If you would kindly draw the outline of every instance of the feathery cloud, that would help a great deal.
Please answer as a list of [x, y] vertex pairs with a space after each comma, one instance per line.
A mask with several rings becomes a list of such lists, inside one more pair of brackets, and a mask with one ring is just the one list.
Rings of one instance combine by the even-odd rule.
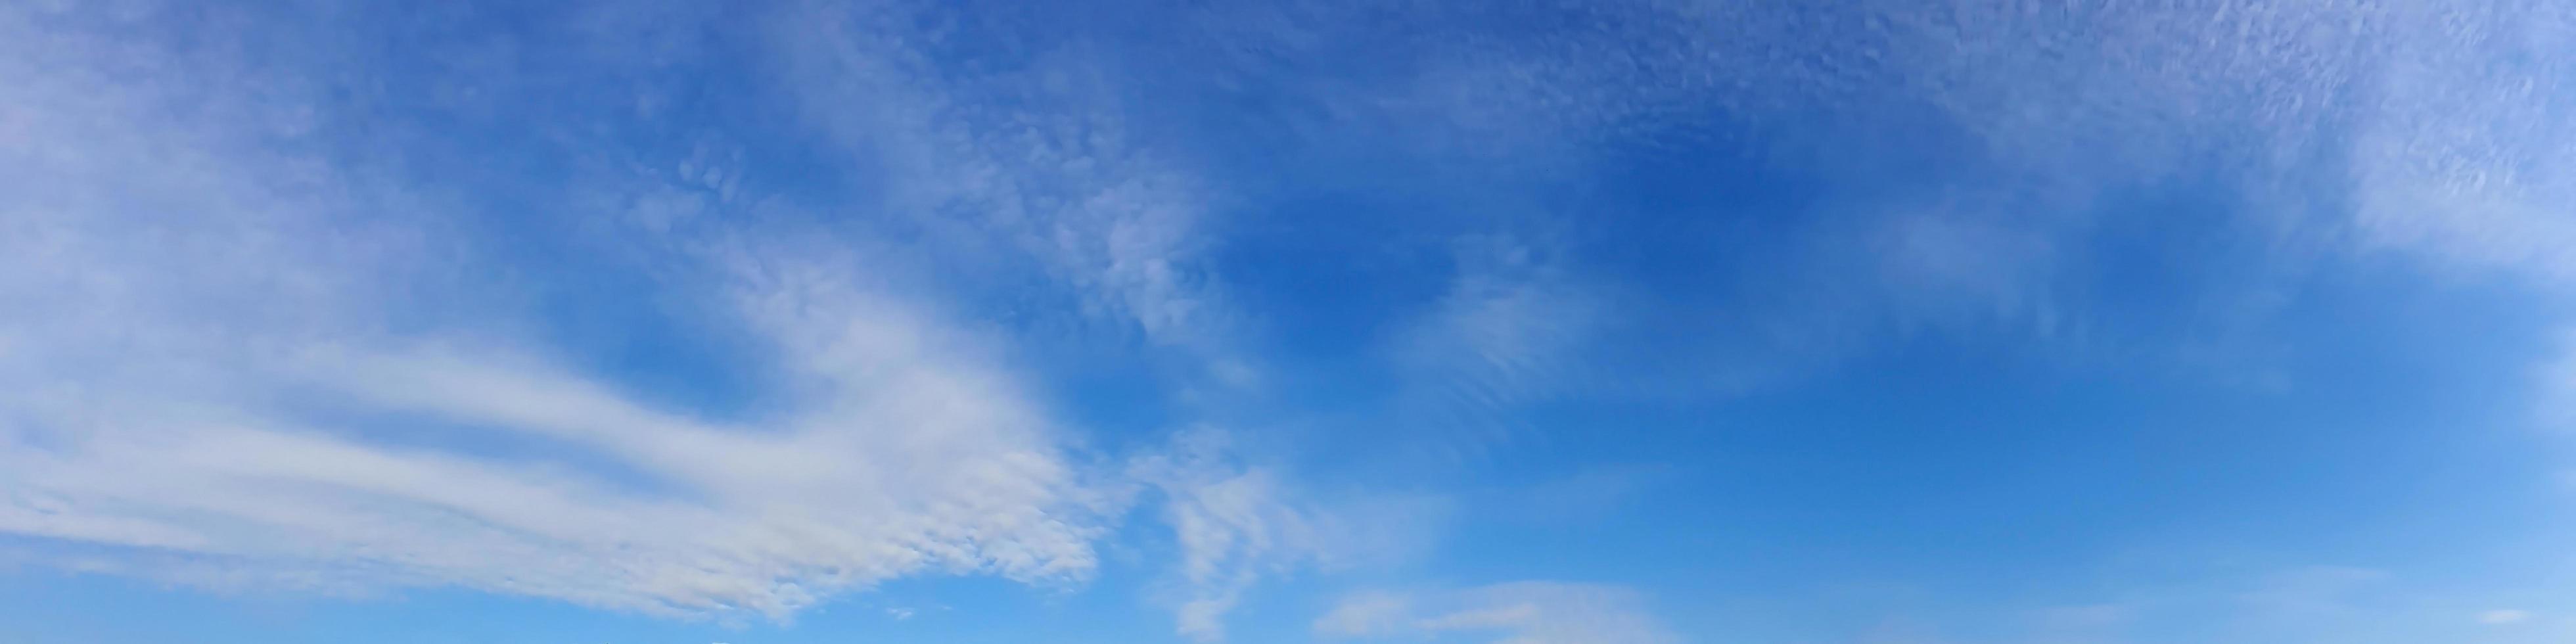
[[780, 619], [833, 593], [922, 572], [993, 574], [1039, 584], [1087, 579], [1112, 498], [1078, 472], [1061, 433], [983, 336], [881, 286], [861, 258], [744, 234], [690, 246], [691, 293], [753, 345], [733, 359], [780, 387], [758, 413], [716, 414], [653, 402], [519, 329], [545, 326], [538, 312], [478, 291], [489, 282], [454, 267], [504, 261], [459, 227], [456, 204], [375, 158], [334, 156], [338, 104], [308, 71], [260, 55], [256, 28], [196, 41], [151, 38], [190, 10], [139, 5], [129, 14], [22, 6], [0, 11], [0, 67], [13, 79], [0, 112], [0, 171], [27, 188], [1, 196], [0, 345], [10, 358], [0, 370], [0, 529], [72, 567], [210, 585], [300, 586], [329, 591], [446, 585], [667, 615], [756, 614]]

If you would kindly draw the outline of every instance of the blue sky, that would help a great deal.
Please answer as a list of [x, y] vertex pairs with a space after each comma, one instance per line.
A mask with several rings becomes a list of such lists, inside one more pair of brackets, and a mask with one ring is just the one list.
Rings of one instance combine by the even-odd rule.
[[1781, 3], [1669, 0], [1450, 2], [47, 2], [0, 5], [0, 607], [0, 640], [27, 642], [770, 644], [869, 642], [1352, 642], [1928, 644], [2566, 642], [2576, 627], [2576, 67], [2576, 9], [2552, 2]]

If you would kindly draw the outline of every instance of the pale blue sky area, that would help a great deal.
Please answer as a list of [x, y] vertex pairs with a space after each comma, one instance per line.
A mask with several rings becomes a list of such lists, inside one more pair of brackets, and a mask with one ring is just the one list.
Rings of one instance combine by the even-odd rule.
[[1304, 642], [1889, 644], [2540, 643], [2576, 639], [2576, 6], [2519, 0], [1803, 3], [1674, 0], [1157, 2], [19, 2], [0, 3], [0, 641], [26, 644]]

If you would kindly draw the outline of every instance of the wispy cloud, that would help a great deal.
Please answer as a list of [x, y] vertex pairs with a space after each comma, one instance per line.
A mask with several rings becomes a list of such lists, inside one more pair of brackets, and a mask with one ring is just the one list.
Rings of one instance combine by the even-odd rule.
[[1230, 311], [1223, 286], [1203, 257], [1212, 189], [1163, 150], [1137, 142], [1128, 102], [1110, 76], [1115, 68], [1045, 33], [997, 20], [982, 35], [1031, 49], [1019, 55], [958, 66], [933, 55], [956, 33], [917, 34], [919, 20], [967, 19], [926, 3], [890, 2], [841, 5], [814, 3], [775, 16], [776, 46], [808, 121], [861, 166], [883, 172], [863, 179], [888, 191], [886, 206], [908, 218], [940, 252], [985, 259], [987, 267], [960, 267], [986, 285], [1016, 283], [1019, 272], [1033, 273], [1059, 288], [997, 290], [1009, 299], [995, 305], [1015, 315], [1047, 316], [1049, 311], [1079, 311], [1080, 317], [1050, 322], [1089, 324], [1181, 353], [1200, 364], [1191, 377], [1211, 376], [1240, 385], [1255, 376], [1249, 362], [1229, 345], [1240, 317]]
[[1647, 608], [1645, 597], [1635, 591], [1615, 586], [1573, 583], [1529, 581], [1436, 592], [1363, 591], [1346, 596], [1312, 625], [1316, 633], [1323, 637], [1408, 639], [1432, 637], [1474, 637], [1501, 644], [1650, 644], [1680, 641]]
[[2238, 594], [2237, 599], [2251, 609], [2270, 615], [2290, 617], [2333, 616], [2354, 611], [2356, 597], [2390, 582], [2392, 575], [2384, 570], [2344, 566], [2311, 566], [2272, 573], [2254, 581], [2252, 587]]
[[2494, 625], [2503, 625], [2520, 623], [2528, 620], [2532, 617], [2528, 612], [2514, 609], [2496, 609], [2482, 612], [2476, 615], [2476, 621], [2481, 624]]
[[[1708, 141], [1710, 110], [1753, 127], [1773, 169], [1834, 191], [1806, 214], [1822, 224], [1768, 232], [1754, 249], [1712, 245], [1710, 261], [1724, 264], [1729, 254], [1760, 256], [1729, 270], [1779, 275], [1789, 296], [1672, 292], [1671, 299], [1723, 301], [1697, 310], [1622, 311], [1622, 316], [1690, 316], [1684, 326], [1724, 347], [1696, 353], [1698, 371], [1658, 376], [1690, 380], [1746, 359], [1790, 363], [1800, 343], [1829, 354], [1913, 322], [2005, 324], [2048, 338], [2078, 335], [2121, 356], [2172, 355], [2177, 363], [2266, 354], [2246, 345], [2314, 263], [2392, 250], [2442, 269], [2498, 268], [2564, 283], [2576, 229], [2564, 212], [2571, 189], [2568, 66], [2572, 17], [2558, 4], [2513, 0], [2428, 6], [2380, 2], [2076, 3], [2038, 14], [2008, 5], [1883, 6], [1827, 15], [1767, 5], [1653, 2], [1584, 4], [1576, 27], [1518, 40], [1457, 33], [1401, 51], [1425, 59], [1404, 82], [1376, 88], [1382, 116], [1423, 130], [1512, 146], [1489, 154], [1520, 157], [1562, 141], [1655, 144]], [[2148, 319], [2114, 310], [2097, 294], [2120, 287], [2104, 282], [2124, 220], [2149, 216], [2235, 241], [2236, 248], [2195, 247], [2190, 266], [2228, 265], [2224, 280], [2201, 276], [2164, 309], [2191, 312], [2188, 320]], [[2206, 219], [2139, 212], [2138, 193], [2182, 184], [2207, 191]], [[1944, 168], [1924, 169], [1901, 148], [1877, 144], [1894, 123], [1908, 136], [1958, 141]], [[1597, 175], [1580, 153], [1546, 155], [1546, 180], [1578, 184]], [[1575, 272], [1627, 247], [1570, 252]], [[1436, 7], [1403, 17], [1446, 26]], [[2262, 372], [2264, 365], [2228, 364], [2228, 370]]]
[[[555, 342], [585, 333], [527, 302], [500, 226], [462, 213], [552, 180], [553, 158], [483, 173], [527, 173], [508, 185], [455, 188], [451, 169], [390, 148], [426, 140], [383, 106], [419, 98], [515, 140], [625, 140], [512, 125], [515, 103], [489, 97], [546, 85], [513, 70], [552, 55], [503, 37], [425, 56], [470, 71], [388, 99], [389, 69], [325, 66], [333, 43], [278, 47], [243, 8], [26, 2], [0, 14], [0, 358], [0, 529], [60, 565], [199, 583], [356, 587], [454, 586], [652, 612], [786, 614], [838, 592], [913, 573], [982, 573], [1047, 584], [1093, 575], [1093, 545], [1144, 488], [1178, 541], [1176, 606], [1186, 635], [1221, 637], [1224, 615], [1265, 577], [1348, 559], [1370, 509], [1319, 497], [1287, 471], [1199, 441], [1093, 469], [1016, 358], [1109, 337], [1190, 364], [1173, 382], [1260, 383], [1263, 366], [1239, 341], [1252, 320], [1211, 257], [1227, 194], [1156, 125], [1098, 45], [998, 16], [914, 2], [804, 3], [758, 11], [751, 84], [831, 156], [853, 220], [769, 229], [721, 216], [754, 201], [740, 149], [717, 136], [686, 136], [679, 162], [585, 159], [626, 173], [614, 181], [570, 171], [571, 208], [661, 245], [659, 295], [695, 303], [727, 346], [709, 351], [770, 387], [746, 409], [709, 410], [645, 394], [620, 371]], [[2121, 188], [2190, 181], [2181, 170], [2219, 158], [2248, 184], [2225, 186], [2312, 226], [2241, 225], [2345, 248], [2391, 249], [2447, 266], [2498, 268], [2564, 285], [2576, 271], [2568, 70], [2571, 16], [2560, 4], [2513, 1], [2430, 7], [2376, 3], [2081, 3], [2041, 16], [1976, 5], [1818, 15], [1737, 3], [1584, 3], [1526, 39], [1487, 33], [1432, 5], [1320, 2], [1280, 11], [1298, 21], [1219, 29], [1248, 57], [1317, 52], [1360, 37], [1412, 64], [1330, 90], [1317, 111], [1396, 124], [1390, 145], [1513, 165], [1497, 175], [1590, 177], [1584, 147], [1699, 141], [1713, 112], [1756, 125], [1923, 109], [1979, 169], [2045, 194], [2025, 200], [1929, 191], [1852, 197], [1843, 222], [1750, 241], [1849, 274], [1784, 285], [1787, 303], [1684, 292], [1694, 306], [1625, 310], [1579, 237], [1475, 235], [1456, 248], [1459, 270], [1398, 328], [1394, 361], [1430, 410], [1504, 441], [1516, 408], [1631, 380], [1705, 378], [1724, 350], [1876, 327], [1827, 317], [1979, 319], [2055, 315], [2063, 282], [2083, 278], [2086, 219]], [[1515, 642], [1665, 636], [1628, 592], [1595, 585], [1519, 584], [1465, 590], [1355, 596], [1321, 632], [1491, 635]], [[651, 32], [579, 50], [639, 74], [696, 53], [669, 29], [635, 30], [621, 7], [578, 12], [596, 33]], [[1822, 179], [1877, 181], [1909, 161], [1841, 157], [1865, 129], [1788, 135], [1781, 163]], [[1670, 314], [1652, 330], [1742, 334], [1744, 342], [1603, 351], [1638, 329], [1609, 324]], [[682, 93], [595, 98], [651, 129]], [[500, 208], [511, 218], [557, 215], [555, 199]], [[1565, 494], [1615, 496], [1623, 484], [1582, 482]], [[1387, 34], [1360, 12], [1402, 14]], [[977, 29], [1013, 46], [977, 49]]]
[[[788, 614], [836, 593], [915, 573], [990, 574], [1041, 584], [1084, 581], [1098, 565], [1092, 547], [1145, 485], [1177, 535], [1183, 631], [1221, 638], [1223, 614], [1264, 575], [1347, 560], [1376, 547], [1350, 516], [1370, 505], [1317, 503], [1276, 469], [1244, 465], [1229, 448], [1195, 442], [1093, 472], [1071, 454], [1078, 438], [1037, 403], [1013, 346], [1134, 337], [1198, 365], [1174, 380], [1251, 384], [1259, 374], [1230, 344], [1235, 318], [1199, 256], [1204, 188], [1162, 152], [1133, 143], [1118, 93], [1077, 47], [1046, 48], [1010, 65], [954, 67], [906, 16], [938, 8], [904, 3], [804, 4], [758, 15], [778, 89], [881, 198], [850, 207], [881, 212], [820, 224], [749, 191], [743, 151], [721, 134], [681, 133], [683, 154], [566, 151], [575, 185], [542, 187], [565, 215], [651, 259], [653, 296], [688, 301], [729, 368], [757, 375], [758, 400], [713, 411], [656, 399], [551, 339], [583, 333], [504, 289], [515, 260], [467, 222], [466, 197], [438, 187], [406, 153], [331, 125], [404, 128], [403, 120], [337, 99], [334, 70], [270, 56], [249, 40], [283, 28], [241, 15], [239, 41], [156, 38], [186, 11], [145, 3], [126, 13], [27, 6], [0, 11], [2, 89], [0, 170], [29, 187], [1, 197], [0, 339], [2, 531], [30, 538], [31, 557], [77, 568], [198, 583], [357, 590], [447, 585], [664, 614]], [[486, 96], [537, 82], [513, 76], [520, 48], [506, 40], [424, 53], [462, 71], [427, 91], [438, 108], [495, 123], [533, 97]], [[586, 23], [572, 31], [603, 39], [576, 52], [643, 76], [690, 50], [687, 37]], [[643, 130], [685, 93], [647, 87], [600, 119]], [[536, 124], [511, 137], [604, 142], [615, 137]]]
[[1182, 594], [1175, 607], [1178, 632], [1197, 641], [1218, 641], [1225, 638], [1224, 617], [1261, 576], [1309, 564], [1329, 555], [1330, 518], [1295, 504], [1275, 472], [1235, 462], [1224, 434], [1206, 429], [1182, 435], [1169, 453], [1145, 456], [1131, 467], [1133, 476], [1161, 491], [1164, 515], [1181, 549], [1180, 575]]
[[1385, 497], [1340, 502], [1298, 485], [1276, 468], [1244, 461], [1226, 434], [1209, 428], [1181, 433], [1167, 450], [1142, 456], [1130, 465], [1130, 476], [1154, 490], [1181, 553], [1174, 607], [1178, 632], [1197, 641], [1219, 641], [1225, 638], [1224, 617], [1265, 577], [1377, 560], [1408, 548], [1417, 531], [1433, 529], [1439, 523], [1440, 503], [1430, 499]]
[[2576, 94], [2566, 81], [2576, 69], [2568, 54], [2576, 48], [2576, 12], [2550, 3], [2501, 2], [2389, 9], [2381, 46], [2389, 48], [2356, 140], [2355, 176], [2357, 220], [2365, 240], [2379, 246], [2422, 251], [2434, 257], [2471, 266], [2527, 271], [2562, 283], [2576, 277], [2576, 223], [2566, 206], [2576, 195], [2576, 126], [2565, 115], [2576, 111]]
[[2005, 610], [1960, 603], [1965, 594], [1934, 593], [1910, 600], [1880, 627], [1853, 640], [1863, 642], [2003, 642], [2041, 644], [2188, 641], [2201, 642], [2351, 641], [2374, 642], [2458, 641], [2467, 642], [2546, 642], [2565, 637], [2567, 623], [2517, 602], [2524, 598], [2554, 596], [2554, 587], [2511, 590], [2487, 580], [2468, 583], [2405, 576], [2375, 568], [2329, 565], [2307, 565], [2251, 570], [2207, 561], [2166, 565], [2167, 574], [2126, 574], [2112, 580], [2109, 597], [2061, 590], [2039, 593], [2039, 601], [2080, 600]]
[[1472, 450], [1490, 448], [1512, 439], [1517, 431], [1505, 421], [1519, 407], [1599, 384], [1585, 381], [1585, 349], [1598, 338], [1608, 312], [1603, 294], [1589, 291], [1578, 277], [1569, 273], [1558, 250], [1510, 236], [1479, 235], [1456, 242], [1455, 270], [1445, 290], [1396, 341], [1395, 357], [1416, 397], [1408, 402], [1424, 413], [1434, 414], [1439, 426], [1458, 433], [1447, 446]]
[[879, 287], [861, 257], [752, 240], [692, 259], [716, 312], [757, 346], [737, 359], [782, 386], [774, 409], [723, 419], [647, 400], [514, 330], [543, 325], [532, 311], [473, 294], [474, 280], [445, 273], [444, 261], [487, 260], [410, 178], [324, 154], [336, 142], [310, 125], [335, 107], [295, 69], [259, 64], [219, 40], [192, 50], [142, 36], [173, 18], [147, 9], [129, 16], [16, 8], [0, 12], [0, 69], [10, 70], [0, 169], [29, 188], [0, 197], [4, 348], [0, 528], [76, 567], [197, 583], [359, 589], [453, 586], [655, 613], [787, 615], [836, 592], [918, 572], [987, 573], [1038, 583], [1084, 580], [1097, 565], [1091, 547], [1111, 509], [1064, 453], [1064, 438], [981, 337]]
[[1638, 509], [1664, 492], [1670, 492], [1675, 482], [1684, 478], [1682, 470], [1666, 465], [1622, 464], [1588, 467], [1529, 485], [1497, 488], [1483, 494], [1478, 506], [1496, 515], [1519, 521], [1552, 524], [1580, 524], [1612, 517]]

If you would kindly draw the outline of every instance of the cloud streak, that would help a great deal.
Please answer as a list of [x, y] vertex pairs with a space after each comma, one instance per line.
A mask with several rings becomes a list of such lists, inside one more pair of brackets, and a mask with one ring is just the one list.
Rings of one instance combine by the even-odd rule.
[[1330, 570], [1368, 561], [1381, 561], [1413, 547], [1418, 532], [1435, 530], [1445, 511], [1437, 499], [1393, 495], [1346, 499], [1323, 496], [1298, 484], [1280, 467], [1248, 461], [1226, 432], [1205, 428], [1180, 433], [1167, 448], [1134, 459], [1127, 474], [1159, 497], [1163, 522], [1170, 527], [1181, 557], [1166, 602], [1174, 608], [1177, 633], [1197, 641], [1221, 641], [1226, 637], [1225, 617], [1266, 578], [1313, 570]]
[[1535, 246], [1510, 236], [1471, 236], [1454, 243], [1455, 269], [1444, 292], [1394, 339], [1394, 364], [1411, 388], [1402, 404], [1429, 419], [1422, 428], [1450, 432], [1441, 445], [1473, 452], [1505, 446], [1528, 431], [1507, 421], [1520, 408], [1595, 386], [1584, 358], [1606, 326], [1607, 298], [1561, 264], [1555, 249]]
[[[621, 74], [651, 75], [670, 60], [741, 54], [756, 70], [715, 89], [788, 99], [786, 139], [819, 133], [820, 192], [862, 196], [793, 215], [748, 184], [742, 143], [699, 131], [671, 137], [690, 154], [602, 159], [533, 144], [538, 161], [465, 175], [395, 148], [430, 140], [378, 103], [435, 103], [496, 140], [628, 144], [687, 108], [685, 91], [574, 98], [617, 108], [533, 127], [512, 123], [547, 80], [512, 71], [562, 53], [501, 37], [412, 59], [322, 63], [341, 41], [277, 44], [269, 16], [143, 2], [121, 8], [25, 4], [0, 12], [0, 288], [0, 530], [67, 566], [204, 583], [366, 588], [453, 586], [657, 613], [786, 615], [835, 593], [917, 573], [993, 574], [1038, 584], [1080, 582], [1101, 566], [1093, 550], [1138, 496], [1153, 496], [1177, 543], [1174, 604], [1184, 634], [1209, 640], [1261, 578], [1347, 559], [1356, 509], [1318, 501], [1286, 472], [1195, 441], [1134, 459], [1097, 458], [1048, 405], [1025, 357], [1104, 340], [1183, 367], [1169, 381], [1251, 388], [1264, 380], [1250, 310], [1218, 268], [1227, 185], [1180, 141], [1201, 133], [1136, 117], [1158, 107], [1099, 44], [1018, 13], [900, 2], [794, 3], [754, 12], [747, 51], [693, 49], [670, 29], [574, 49]], [[1579, 225], [1471, 222], [1451, 277], [1399, 312], [1362, 311], [1420, 409], [1484, 430], [1532, 403], [1662, 381], [1728, 380], [1884, 322], [2077, 318], [2096, 206], [2127, 188], [2191, 182], [2184, 169], [2218, 158], [2246, 202], [2304, 202], [2229, 231], [2282, 231], [2278, 247], [2381, 250], [2563, 283], [2576, 274], [2569, 77], [2571, 14], [2551, 3], [2222, 2], [2078, 4], [2032, 15], [1982, 3], [1816, 15], [1743, 4], [1640, 2], [1500, 7], [1568, 27], [1506, 36], [1433, 5], [1321, 2], [1210, 30], [1231, 41], [1205, 52], [1230, 83], [1356, 40], [1400, 62], [1347, 83], [1274, 81], [1302, 93], [1281, 102], [1393, 133], [1390, 157], [1491, 162], [1544, 197], [1597, 187], [1596, 148], [1685, 146], [1804, 117], [1851, 124], [1918, 107], [2017, 197], [1935, 187], [1828, 203], [1830, 225], [1746, 228], [1734, 245], [1662, 249], [1692, 261], [1656, 276], [1764, 265], [1798, 280], [1633, 285]], [[702, 310], [717, 360], [759, 382], [740, 405], [673, 403], [561, 340], [602, 330], [565, 327], [523, 290], [554, 267], [505, 251], [519, 230], [483, 219], [605, 220], [666, 267], [634, 280]], [[1538, 584], [1356, 598], [1326, 632], [1477, 635], [1535, 642], [1589, 635], [1666, 636], [1616, 588]], [[1887, 131], [1860, 128], [1786, 135], [1780, 162], [1836, 187], [1914, 166], [1839, 150]], [[393, 63], [455, 66], [414, 95]], [[592, 10], [584, 34], [635, 31]], [[1684, 293], [1661, 307], [1631, 292]]]
[[[948, 253], [999, 259], [992, 273], [967, 276], [966, 284], [1013, 284], [1032, 274], [1054, 288], [1000, 288], [1001, 306], [1018, 313], [1032, 311], [1048, 324], [1087, 327], [1184, 354], [1203, 372], [1240, 385], [1253, 376], [1247, 361], [1228, 346], [1241, 316], [1231, 311], [1221, 281], [1203, 257], [1213, 190], [1164, 149], [1142, 143], [1110, 65], [1042, 28], [964, 8], [897, 2], [809, 3], [774, 16], [775, 48], [808, 124], [863, 166], [881, 171], [887, 206], [922, 229], [922, 238]], [[961, 65], [937, 55], [980, 36], [1029, 49]], [[983, 28], [972, 32], [917, 33], [917, 22], [955, 19]], [[1079, 312], [1073, 319], [1054, 319], [1055, 311]]]
[[993, 574], [1034, 583], [1080, 582], [1098, 566], [1091, 546], [1115, 508], [1066, 453], [1064, 436], [983, 338], [883, 288], [860, 257], [741, 235], [688, 245], [703, 300], [757, 349], [735, 358], [780, 387], [774, 404], [728, 418], [656, 403], [511, 329], [542, 325], [535, 315], [442, 268], [448, 261], [500, 261], [441, 217], [449, 206], [372, 164], [329, 155], [333, 104], [296, 68], [256, 62], [246, 44], [137, 38], [187, 18], [176, 7], [118, 15], [17, 6], [0, 15], [0, 68], [10, 72], [0, 169], [27, 188], [0, 198], [7, 228], [0, 336], [6, 448], [0, 451], [0, 529], [66, 566], [194, 583], [355, 591], [444, 585], [659, 614], [786, 616], [834, 593], [925, 572]]
[[1346, 596], [1312, 625], [1316, 635], [1333, 638], [1404, 639], [1459, 636], [1483, 638], [1496, 644], [1656, 644], [1681, 641], [1647, 610], [1644, 597], [1633, 590], [1607, 585], [1529, 581], [1436, 592], [1363, 591]]
[[[1126, 137], [1117, 101], [1081, 58], [1052, 54], [991, 76], [946, 67], [899, 19], [930, 9], [902, 4], [794, 5], [755, 17], [771, 67], [858, 185], [893, 188], [831, 221], [813, 221], [723, 133], [681, 133], [683, 152], [588, 148], [620, 132], [649, 130], [682, 92], [651, 74], [688, 40], [589, 24], [578, 62], [638, 74], [634, 98], [563, 107], [502, 91], [538, 81], [512, 76], [520, 47], [507, 41], [433, 52], [432, 114], [380, 113], [342, 99], [338, 67], [270, 56], [264, 43], [312, 35], [256, 17], [145, 4], [128, 13], [33, 6], [0, 11], [0, 67], [16, 81], [0, 91], [0, 171], [32, 188], [0, 196], [0, 305], [0, 532], [14, 556], [57, 566], [200, 585], [356, 592], [450, 586], [663, 615], [788, 617], [833, 595], [919, 574], [986, 574], [1046, 586], [1084, 583], [1101, 565], [1094, 550], [1146, 491], [1175, 532], [1181, 630], [1202, 640], [1222, 638], [1224, 616], [1262, 577], [1363, 556], [1374, 546], [1341, 507], [1309, 500], [1281, 468], [1245, 466], [1230, 448], [1197, 443], [1106, 464], [1047, 408], [1022, 345], [1142, 337], [1141, 352], [1175, 354], [1231, 386], [1257, 377], [1230, 345], [1232, 315], [1194, 254], [1202, 200], [1192, 178]], [[516, 110], [562, 110], [608, 121], [610, 135], [533, 123], [505, 138], [571, 142], [506, 151], [572, 167], [573, 185], [533, 187], [496, 179], [516, 210], [552, 210], [590, 238], [559, 245], [649, 260], [650, 268], [529, 260], [476, 224], [475, 199], [433, 186], [452, 161], [385, 149], [403, 135], [352, 135], [350, 122], [406, 133], [414, 118], [487, 119]], [[653, 292], [579, 299], [664, 298], [688, 309], [635, 308], [687, 320], [610, 320], [668, 329], [638, 337], [697, 343], [750, 391], [708, 404], [674, 404], [564, 340], [611, 330], [574, 327], [529, 294], [594, 278], [561, 270], [637, 270]], [[240, 27], [202, 43], [166, 33], [199, 18]]]

